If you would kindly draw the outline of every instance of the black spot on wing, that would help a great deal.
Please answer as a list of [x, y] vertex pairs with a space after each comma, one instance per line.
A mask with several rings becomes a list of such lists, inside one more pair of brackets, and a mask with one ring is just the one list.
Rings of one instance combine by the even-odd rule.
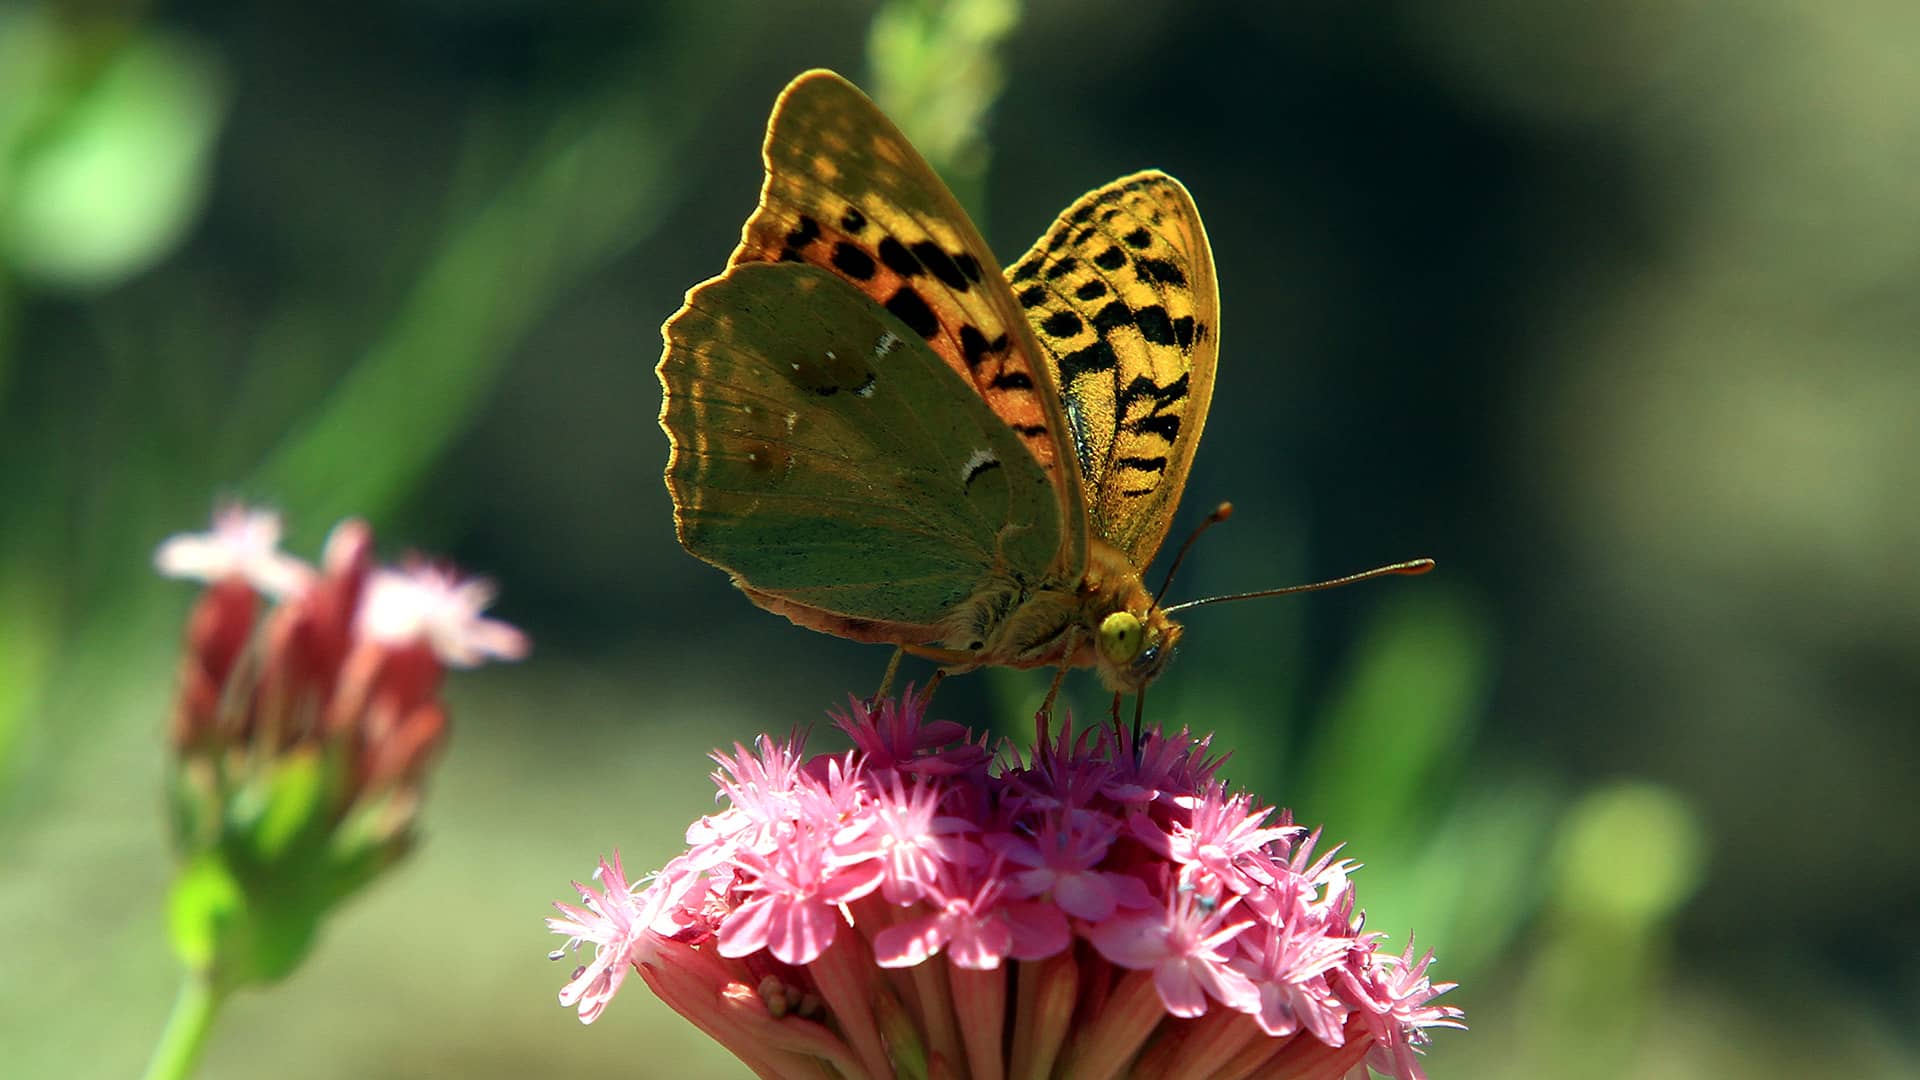
[[883, 238], [878, 245], [878, 252], [882, 263], [895, 273], [903, 277], [910, 278], [924, 273], [925, 269], [916, 257], [895, 238], [889, 235]]
[[931, 339], [938, 333], [939, 325], [934, 314], [925, 301], [911, 285], [901, 285], [884, 304], [885, 308], [902, 322], [925, 339]]
[[1094, 257], [1094, 264], [1105, 271], [1116, 271], [1126, 264], [1127, 256], [1117, 245], [1105, 249]]
[[1023, 308], [1030, 309], [1040, 306], [1045, 303], [1049, 294], [1047, 289], [1040, 285], [1032, 285], [1023, 290], [1016, 296]]
[[1009, 425], [1015, 432], [1023, 436], [1030, 437], [1044, 436], [1047, 432], [1045, 424], [1026, 424], [1016, 423]]
[[1189, 395], [1189, 374], [1183, 373], [1179, 378], [1163, 388], [1145, 375], [1137, 375], [1120, 391], [1117, 402], [1123, 414], [1137, 401], [1148, 400], [1153, 401], [1157, 409], [1183, 400]]
[[1078, 267], [1078, 260], [1071, 256], [1061, 259], [1052, 266], [1048, 268], [1045, 275], [1048, 280], [1057, 280], [1061, 277], [1071, 273]]
[[1150, 245], [1152, 237], [1151, 233], [1144, 227], [1137, 227], [1122, 238], [1132, 248], [1141, 249]]
[[1171, 442], [1177, 438], [1181, 424], [1181, 418], [1178, 414], [1168, 413], [1157, 413], [1142, 418], [1130, 425], [1135, 432], [1146, 434], [1156, 434]]
[[1093, 373], [1111, 371], [1118, 366], [1118, 357], [1104, 339], [1098, 339], [1089, 345], [1060, 357], [1058, 363], [1062, 387], [1070, 387], [1081, 376]]
[[1167, 458], [1163, 456], [1146, 457], [1124, 456], [1117, 459], [1116, 466], [1120, 468], [1153, 473], [1163, 473], [1168, 463]]
[[1133, 311], [1122, 301], [1116, 299], [1106, 304], [1093, 316], [1092, 323], [1096, 331], [1104, 335], [1115, 329], [1129, 325], [1135, 321]]
[[876, 273], [877, 267], [871, 256], [854, 244], [843, 241], [835, 244], [831, 258], [831, 262], [834, 267], [850, 277], [860, 281], [870, 281]]
[[1003, 371], [994, 376], [989, 385], [995, 389], [1033, 389], [1033, 383], [1029, 375], [1023, 371]]
[[1072, 311], [1062, 310], [1050, 314], [1040, 325], [1042, 331], [1053, 337], [1060, 338], [1070, 337], [1078, 333], [1084, 325], [1081, 319]]
[[1013, 268], [1009, 273], [1009, 279], [1012, 283], [1019, 284], [1029, 281], [1038, 276], [1040, 268], [1040, 260], [1034, 259], [1023, 263]]
[[953, 258], [935, 242], [930, 240], [914, 243], [910, 249], [913, 255], [940, 281], [954, 291], [964, 293], [970, 288], [970, 282]]
[[820, 224], [809, 215], [800, 215], [798, 227], [789, 232], [785, 240], [786, 248], [796, 251], [802, 251], [821, 235]]
[[1004, 350], [1008, 344], [1008, 336], [1003, 333], [990, 343], [979, 329], [971, 324], [962, 324], [959, 335], [963, 358], [970, 369], [977, 368], [987, 355]]
[[1187, 279], [1183, 271], [1174, 263], [1168, 260], [1142, 256], [1134, 258], [1134, 263], [1137, 274], [1143, 281], [1182, 287], [1187, 286]]
[[866, 219], [859, 209], [853, 206], [849, 205], [841, 220], [842, 230], [851, 235], [856, 235], [864, 229], [867, 223]]
[[1075, 295], [1079, 300], [1090, 301], [1105, 295], [1108, 290], [1104, 281], [1095, 277], [1087, 281], [1076, 289]]
[[1156, 304], [1141, 308], [1134, 312], [1136, 325], [1145, 340], [1152, 344], [1164, 346], [1176, 344], [1175, 329], [1164, 307]]
[[1195, 339], [1195, 320], [1191, 315], [1178, 318], [1173, 321], [1173, 328], [1177, 344], [1184, 350], [1190, 348]]
[[1090, 221], [1097, 208], [1097, 203], [1090, 202], [1075, 211], [1069, 220], [1074, 224], [1084, 224]]
[[979, 283], [982, 279], [983, 271], [977, 259], [970, 253], [963, 251], [953, 257], [956, 265], [967, 280], [974, 283]]

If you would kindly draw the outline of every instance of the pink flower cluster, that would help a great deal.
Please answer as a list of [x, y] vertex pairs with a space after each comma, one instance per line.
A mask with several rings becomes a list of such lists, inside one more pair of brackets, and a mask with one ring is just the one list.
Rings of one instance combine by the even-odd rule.
[[209, 533], [173, 535], [156, 550], [155, 565], [165, 576], [201, 581], [209, 586], [192, 613], [171, 738], [182, 757], [197, 758], [249, 747], [268, 758], [323, 746], [342, 747], [351, 765], [352, 796], [370, 788], [412, 787], [446, 734], [447, 716], [439, 692], [444, 669], [473, 667], [487, 660], [515, 660], [527, 654], [528, 641], [518, 629], [480, 614], [493, 598], [491, 585], [417, 558], [396, 569], [375, 563], [372, 532], [363, 521], [347, 520], [333, 530], [318, 568], [279, 550], [281, 524], [277, 514], [230, 504], [217, 510]]
[[690, 826], [687, 850], [639, 887], [629, 885], [616, 854], [548, 926], [595, 953], [559, 996], [588, 1023], [602, 1012], [629, 971], [762, 1076], [819, 1076], [822, 1062], [845, 1076], [1335, 1077], [1372, 1069], [1413, 1079], [1430, 1027], [1460, 1027], [1460, 1011], [1432, 1001], [1452, 986], [1428, 980], [1429, 955], [1381, 953], [1381, 934], [1363, 930], [1349, 875], [1356, 863], [1316, 849], [1318, 837], [1220, 783], [1205, 737], [1149, 732], [1139, 745], [1103, 730], [1048, 736], [1042, 723], [1030, 758], [948, 722], [927, 722], [911, 693], [834, 717], [857, 750], [806, 758], [799, 735], [715, 755], [715, 781], [730, 805]]

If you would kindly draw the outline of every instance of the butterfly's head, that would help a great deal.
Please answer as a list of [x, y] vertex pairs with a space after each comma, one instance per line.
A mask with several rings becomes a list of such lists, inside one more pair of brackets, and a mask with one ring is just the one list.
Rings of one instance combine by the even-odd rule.
[[1149, 605], [1140, 612], [1124, 609], [1109, 614], [1101, 621], [1096, 634], [1097, 665], [1104, 685], [1116, 692], [1137, 694], [1155, 680], [1171, 659], [1182, 632], [1182, 627], [1167, 617], [1158, 605]]

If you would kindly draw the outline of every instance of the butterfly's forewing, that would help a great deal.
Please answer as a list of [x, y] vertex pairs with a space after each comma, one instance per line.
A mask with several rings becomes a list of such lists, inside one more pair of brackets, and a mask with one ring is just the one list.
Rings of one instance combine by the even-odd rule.
[[1008, 278], [1050, 358], [1054, 380], [1062, 390], [1071, 438], [1082, 473], [1091, 532], [1125, 552], [1137, 568], [1151, 562], [1171, 523], [1207, 415], [1217, 358], [1219, 308], [1214, 266], [1207, 239], [1191, 196], [1177, 180], [1155, 170], [1124, 177], [1077, 200], [1012, 268]]
[[667, 394], [660, 419], [673, 442], [667, 477], [681, 541], [692, 553], [729, 571], [755, 601], [804, 625], [856, 639], [911, 644], [940, 638], [942, 622], [996, 570], [1038, 580], [1057, 556], [1064, 537], [1053, 484], [1013, 431], [907, 325], [837, 277], [807, 265], [752, 263], [697, 286], [663, 330], [667, 346], [658, 370]]
[[816, 69], [794, 79], [776, 102], [763, 150], [766, 172], [760, 206], [746, 224], [731, 263], [796, 262], [817, 266], [835, 274], [897, 318], [1019, 435], [1029, 454], [1053, 478], [1065, 534], [1054, 568], [1075, 577], [1084, 565], [1086, 525], [1079, 476], [1073, 467], [1062, 400], [1039, 346], [994, 257], [949, 190], [903, 135], [863, 93], [835, 73]]

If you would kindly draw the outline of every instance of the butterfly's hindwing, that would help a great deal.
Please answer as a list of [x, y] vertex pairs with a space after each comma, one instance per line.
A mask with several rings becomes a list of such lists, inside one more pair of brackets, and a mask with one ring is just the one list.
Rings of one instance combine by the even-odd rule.
[[976, 392], [1020, 436], [1029, 454], [1055, 478], [1068, 535], [1059, 567], [1076, 573], [1084, 561], [1083, 504], [1075, 471], [1056, 467], [1070, 456], [1060, 396], [1029, 326], [993, 255], [951, 193], [899, 130], [856, 88], [832, 72], [818, 71], [799, 76], [777, 101], [763, 150], [767, 172], [760, 206], [746, 224], [732, 265], [760, 262], [797, 262], [817, 266], [840, 277], [902, 322]]
[[1217, 352], [1219, 309], [1211, 252], [1195, 206], [1182, 184], [1161, 172], [1148, 171], [1116, 181], [1075, 201], [1009, 272], [1010, 281], [1050, 359], [1055, 382], [1060, 386], [1086, 494], [1090, 532], [1126, 552], [1137, 567], [1149, 563], [1164, 537], [1176, 507], [1208, 412]]
[[901, 321], [826, 271], [801, 264], [740, 265], [695, 289], [664, 329], [667, 347], [659, 370], [667, 392], [661, 419], [674, 444], [667, 473], [681, 542], [693, 553], [727, 570], [757, 600], [808, 625], [870, 640], [920, 643], [944, 637], [970, 598], [1042, 579], [1064, 539], [1052, 483], [1014, 433]]

